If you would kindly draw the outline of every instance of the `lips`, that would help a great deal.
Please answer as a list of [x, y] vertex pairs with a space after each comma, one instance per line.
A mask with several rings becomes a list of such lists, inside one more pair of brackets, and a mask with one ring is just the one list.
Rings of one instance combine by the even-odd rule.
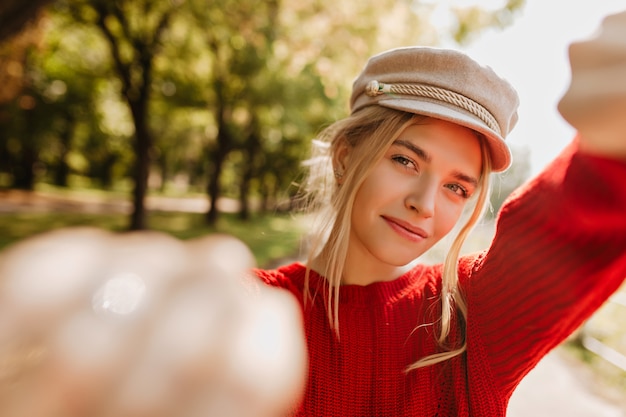
[[416, 242], [421, 241], [428, 238], [428, 233], [421, 228], [399, 219], [391, 217], [382, 216], [383, 218], [394, 231], [409, 240]]

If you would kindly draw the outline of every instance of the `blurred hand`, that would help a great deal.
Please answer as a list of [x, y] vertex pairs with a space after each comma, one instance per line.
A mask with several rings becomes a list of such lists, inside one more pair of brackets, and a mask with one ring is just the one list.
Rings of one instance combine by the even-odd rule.
[[284, 415], [301, 394], [305, 378], [306, 356], [300, 309], [295, 300], [286, 292], [259, 284], [248, 272], [255, 260], [244, 244], [231, 237], [218, 235], [185, 242], [154, 232], [115, 234], [91, 228], [77, 228], [47, 233], [21, 242], [0, 253], [0, 416], [5, 417], [185, 417], [240, 416], [271, 417]]
[[572, 74], [570, 86], [560, 101], [558, 107], [561, 114], [580, 134], [580, 150], [595, 154], [626, 160], [626, 11], [605, 18], [596, 34], [588, 39], [570, 44], [569, 53]]

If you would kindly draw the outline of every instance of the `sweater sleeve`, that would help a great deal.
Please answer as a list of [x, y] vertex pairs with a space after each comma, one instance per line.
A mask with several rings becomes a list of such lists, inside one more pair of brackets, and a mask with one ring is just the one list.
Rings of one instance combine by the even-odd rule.
[[468, 311], [468, 332], [474, 339], [468, 341], [468, 351], [474, 349], [476, 366], [487, 367], [502, 395], [509, 396], [523, 376], [550, 350], [563, 341], [614, 293], [626, 278], [626, 162], [586, 155], [577, 151], [576, 139], [544, 172], [514, 193], [504, 205], [498, 217], [495, 237], [489, 250], [472, 264], [467, 289]]

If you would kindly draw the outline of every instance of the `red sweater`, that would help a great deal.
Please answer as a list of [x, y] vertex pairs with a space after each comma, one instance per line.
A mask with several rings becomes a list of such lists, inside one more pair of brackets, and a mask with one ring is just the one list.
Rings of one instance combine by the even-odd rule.
[[[422, 357], [437, 351], [432, 324], [414, 330], [418, 324], [431, 323], [438, 310], [432, 307], [440, 291], [441, 266], [419, 266], [392, 282], [379, 282], [364, 286], [349, 285], [341, 287], [339, 313], [340, 341], [329, 327], [322, 292], [303, 312], [310, 359], [308, 385], [297, 416], [423, 416], [433, 417], [472, 416], [505, 416], [509, 398], [520, 381], [546, 353], [560, 343], [600, 306], [623, 283], [626, 273], [626, 163], [575, 153], [573, 144], [540, 175], [512, 195], [499, 213], [495, 238], [490, 248], [483, 253], [462, 258], [459, 271], [460, 281], [468, 303], [467, 352], [446, 362], [407, 373], [405, 367]], [[302, 303], [305, 266], [297, 263], [274, 270], [256, 272], [265, 283], [290, 290]], [[313, 273], [309, 283], [313, 294], [318, 287], [323, 292], [324, 279]]]

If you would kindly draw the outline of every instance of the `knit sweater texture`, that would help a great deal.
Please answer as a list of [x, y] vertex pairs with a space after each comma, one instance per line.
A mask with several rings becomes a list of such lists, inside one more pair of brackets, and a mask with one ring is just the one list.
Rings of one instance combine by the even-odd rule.
[[[301, 302], [309, 357], [309, 373], [305, 393], [294, 414], [298, 416], [335, 416], [492, 417], [505, 416], [509, 399], [517, 385], [545, 354], [562, 342], [602, 305], [622, 284], [626, 275], [626, 163], [577, 153], [575, 140], [556, 160], [539, 175], [510, 196], [498, 215], [495, 236], [490, 247], [483, 252], [462, 257], [459, 266], [460, 285], [468, 304], [466, 331], [467, 349], [465, 353], [445, 362], [406, 373], [405, 368], [424, 356], [441, 351], [435, 341], [442, 273], [442, 265], [418, 265], [409, 272], [391, 282], [377, 282], [366, 286], [346, 285], [341, 287], [339, 310], [340, 338], [330, 328], [324, 300], [325, 279], [313, 272], [308, 279], [313, 301], [304, 308], [303, 297], [305, 267], [298, 262], [272, 270], [256, 270], [257, 275], [266, 283], [289, 290]], [[451, 334], [458, 338], [460, 327], [458, 319]]]

